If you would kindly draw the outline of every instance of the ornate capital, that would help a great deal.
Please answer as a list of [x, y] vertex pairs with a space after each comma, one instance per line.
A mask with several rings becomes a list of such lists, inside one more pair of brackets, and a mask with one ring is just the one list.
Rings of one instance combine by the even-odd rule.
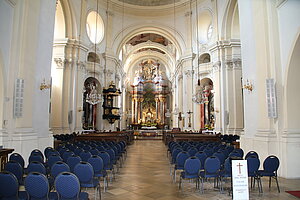
[[180, 81], [183, 77], [182, 73], [181, 75], [180, 73], [178, 76], [178, 81]]
[[54, 58], [54, 62], [56, 63], [58, 69], [59, 68], [64, 68], [65, 60], [66, 59], [60, 58]]
[[183, 73], [188, 77], [192, 77], [193, 73], [194, 75], [194, 70], [187, 70]]
[[215, 71], [218, 72], [216, 71], [220, 71], [221, 66], [221, 63], [222, 62], [218, 61], [214, 63], [212, 67], [214, 72]]
[[233, 59], [233, 61], [234, 67], [232, 68], [237, 69], [242, 69], [242, 63], [240, 58], [237, 58]]
[[81, 61], [78, 61], [77, 63], [78, 69], [83, 70], [87, 69], [86, 68], [86, 66], [85, 62]]
[[114, 16], [114, 13], [111, 11], [106, 11], [106, 14], [109, 16]]
[[233, 61], [231, 60], [226, 60], [225, 63], [225, 68], [231, 70], [233, 69]]
[[184, 14], [185, 16], [186, 17], [190, 17], [188, 16], [192, 15], [192, 11], [189, 11]]
[[119, 81], [120, 81], [120, 75], [119, 74], [115, 74], [115, 79]]

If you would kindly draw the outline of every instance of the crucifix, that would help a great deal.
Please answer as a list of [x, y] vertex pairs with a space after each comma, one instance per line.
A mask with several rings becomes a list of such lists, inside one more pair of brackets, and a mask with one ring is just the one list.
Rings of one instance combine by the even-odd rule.
[[189, 118], [188, 127], [191, 127], [191, 114], [194, 113], [189, 110], [187, 113], [189, 115], [188, 120]]
[[240, 164], [240, 163], [236, 166], [239, 167], [239, 174], [241, 174], [241, 166], [244, 166]]

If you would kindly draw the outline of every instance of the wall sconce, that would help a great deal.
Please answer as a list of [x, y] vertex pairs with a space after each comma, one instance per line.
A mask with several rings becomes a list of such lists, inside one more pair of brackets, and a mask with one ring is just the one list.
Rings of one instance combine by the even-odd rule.
[[51, 84], [47, 84], [45, 81], [45, 79], [43, 79], [43, 81], [40, 85], [40, 90], [42, 90], [49, 89], [51, 86]]
[[247, 89], [248, 91], [252, 91], [253, 89], [253, 84], [251, 83], [252, 82], [247, 79], [246, 83], [244, 83], [243, 88], [243, 89]]

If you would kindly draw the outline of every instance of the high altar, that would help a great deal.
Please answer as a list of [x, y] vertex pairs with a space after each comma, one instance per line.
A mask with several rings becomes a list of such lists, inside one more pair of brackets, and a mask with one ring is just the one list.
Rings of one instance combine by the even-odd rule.
[[152, 60], [146, 60], [140, 64], [140, 69], [135, 72], [135, 76], [134, 81], [132, 85], [132, 102], [131, 109], [132, 115], [131, 124], [135, 126], [138, 125], [150, 127], [156, 127], [160, 128], [168, 124], [165, 116], [166, 110], [167, 112], [169, 88], [168, 83], [163, 76], [162, 72], [159, 69], [159, 63]]

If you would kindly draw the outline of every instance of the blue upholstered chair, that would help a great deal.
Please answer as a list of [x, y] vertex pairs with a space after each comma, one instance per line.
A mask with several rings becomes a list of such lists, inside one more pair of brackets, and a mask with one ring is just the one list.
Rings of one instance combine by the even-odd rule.
[[261, 177], [266, 176], [264, 177], [269, 177], [269, 188], [271, 188], [271, 180], [273, 177], [276, 181], [278, 191], [280, 194], [280, 190], [277, 177], [277, 171], [279, 167], [280, 163], [279, 159], [276, 156], [272, 155], [270, 156], [268, 156], [264, 161], [263, 166], [263, 170], [259, 170], [258, 173], [259, 176]]
[[199, 182], [199, 178], [200, 178], [199, 174], [201, 167], [201, 161], [196, 157], [195, 156], [188, 158], [185, 162], [183, 172], [181, 172], [179, 184], [179, 189], [183, 188], [181, 187], [182, 183], [182, 179], [196, 179], [196, 188], [198, 188]]
[[[247, 160], [248, 173], [248, 177], [251, 177], [251, 187], [252, 189], [255, 185], [255, 180], [257, 180], [258, 190], [259, 188], [259, 193], [263, 192], [262, 191], [262, 186], [260, 177], [258, 173], [258, 170], [260, 166], [260, 162], [256, 155], [251, 155], [253, 156], [249, 156], [246, 160]], [[253, 182], [253, 178], [254, 180], [254, 184], [252, 184]]]
[[40, 162], [36, 161], [32, 161], [31, 164], [30, 162], [27, 168], [27, 172], [28, 174], [32, 172], [38, 172], [42, 174], [46, 175], [47, 173], [45, 166]]
[[84, 188], [95, 188], [95, 200], [97, 199], [97, 189], [98, 191], [100, 200], [101, 198], [100, 182], [100, 180], [94, 177], [94, 171], [92, 165], [87, 162], [82, 161], [74, 167], [74, 174], [78, 177], [80, 184], [81, 187]]
[[104, 166], [103, 161], [101, 157], [96, 155], [93, 155], [90, 159], [89, 157], [88, 164], [89, 162], [92, 166], [94, 171], [94, 176], [100, 178], [102, 177], [104, 182], [104, 191], [106, 191], [106, 187], [108, 186], [107, 179], [107, 173], [105, 169], [104, 171]]
[[14, 174], [18, 181], [19, 185], [23, 185], [23, 175], [24, 173], [23, 169], [19, 163], [19, 162], [11, 160], [12, 161], [7, 162], [5, 165], [4, 170], [12, 173], [13, 174]]
[[183, 151], [181, 152], [177, 155], [175, 164], [174, 168], [173, 177], [174, 182], [176, 182], [176, 170], [183, 170], [184, 168], [185, 161], [190, 157], [189, 153], [185, 151]]
[[70, 170], [73, 174], [74, 170], [74, 167], [79, 163], [81, 162], [79, 161], [82, 161], [80, 157], [76, 155], [74, 155], [70, 156], [67, 160], [67, 163], [70, 168]]
[[28, 194], [29, 199], [34, 200], [54, 200], [58, 199], [57, 193], [55, 192], [49, 192], [50, 190], [49, 183], [47, 177], [43, 174], [36, 172], [32, 172], [27, 175], [24, 181], [24, 185], [26, 190]]
[[[206, 179], [207, 178], [213, 178], [216, 180], [214, 181], [220, 182], [221, 186], [219, 187], [220, 189], [220, 194], [222, 190], [222, 181], [220, 179], [220, 175], [221, 163], [219, 159], [215, 156], [211, 156], [206, 158], [204, 165], [204, 171], [200, 173], [202, 180]], [[202, 184], [202, 192], [204, 192], [203, 183]]]
[[24, 158], [18, 153], [14, 153], [10, 155], [9, 160], [10, 162], [12, 160], [18, 162], [24, 170], [25, 163]]
[[87, 162], [88, 160], [92, 155], [89, 151], [90, 150], [85, 150], [81, 152], [79, 156], [81, 157], [82, 161], [83, 161]]
[[77, 199], [84, 200], [88, 200], [88, 194], [85, 192], [80, 192], [80, 183], [78, 178], [73, 174], [69, 172], [63, 172], [56, 177], [55, 182], [55, 187], [58, 194], [60, 200], [79, 200]]
[[3, 200], [26, 200], [27, 198], [27, 193], [24, 191], [19, 192], [19, 185], [18, 181], [16, 177], [13, 173], [7, 171], [4, 171], [0, 172], [0, 199]]

